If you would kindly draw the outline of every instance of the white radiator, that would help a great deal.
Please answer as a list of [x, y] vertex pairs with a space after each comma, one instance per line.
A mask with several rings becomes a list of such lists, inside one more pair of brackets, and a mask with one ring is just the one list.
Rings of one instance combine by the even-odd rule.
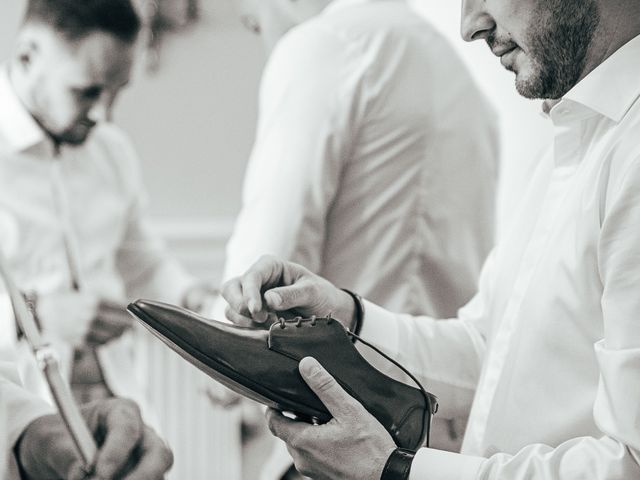
[[[147, 345], [149, 397], [154, 408], [162, 435], [169, 443], [174, 453], [174, 466], [168, 476], [169, 480], [242, 480], [242, 455], [240, 432], [240, 412], [239, 408], [228, 410], [213, 406], [204, 392], [208, 385], [218, 386], [207, 376], [188, 363], [158, 340], [152, 338]], [[201, 278], [215, 279], [220, 278], [224, 260], [224, 247], [231, 230], [232, 221], [197, 218], [155, 221], [152, 226], [155, 233], [166, 240], [170, 251], [195, 275]]]
[[174, 465], [168, 477], [171, 480], [241, 480], [241, 463], [240, 414], [238, 408], [229, 410], [213, 407], [204, 393], [206, 386], [211, 384], [212, 380], [185, 361], [159, 341], [151, 341], [148, 348], [150, 397], [153, 402], [155, 412], [162, 436], [167, 440], [174, 454]]

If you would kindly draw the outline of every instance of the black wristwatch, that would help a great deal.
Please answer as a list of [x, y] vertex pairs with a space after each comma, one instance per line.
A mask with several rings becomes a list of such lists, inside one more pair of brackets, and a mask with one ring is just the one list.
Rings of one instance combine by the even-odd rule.
[[411, 450], [400, 448], [396, 448], [391, 454], [388, 459], [383, 470], [380, 480], [408, 480], [409, 478], [412, 463], [416, 452]]

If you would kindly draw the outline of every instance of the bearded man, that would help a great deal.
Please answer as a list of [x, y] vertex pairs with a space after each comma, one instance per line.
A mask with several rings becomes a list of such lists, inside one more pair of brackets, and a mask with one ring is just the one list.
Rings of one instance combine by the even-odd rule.
[[302, 359], [299, 371], [335, 418], [320, 427], [292, 420], [271, 409], [268, 414], [271, 431], [286, 442], [299, 471], [315, 479], [459, 480], [604, 480], [640, 478], [640, 297], [637, 286], [640, 271], [640, 2], [634, 0], [462, 0], [462, 35], [467, 41], [485, 40], [502, 65], [516, 74], [516, 88], [524, 97], [544, 99], [543, 112], [554, 125], [554, 140], [523, 193], [511, 226], [484, 264], [478, 294], [449, 321], [393, 314], [365, 300], [363, 316], [351, 296], [296, 264], [265, 257], [242, 276], [227, 282], [224, 293], [237, 319], [264, 320], [266, 312], [293, 309], [304, 315], [324, 315], [331, 311], [350, 328], [359, 325], [361, 336], [406, 365], [440, 400], [439, 416], [453, 416], [470, 409], [470, 417], [460, 455], [424, 447], [415, 452], [398, 450], [387, 431], [312, 358]]

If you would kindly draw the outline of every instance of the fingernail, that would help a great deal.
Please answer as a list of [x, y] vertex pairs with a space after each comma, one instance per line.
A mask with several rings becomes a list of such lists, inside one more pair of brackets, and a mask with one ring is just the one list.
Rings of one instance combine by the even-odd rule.
[[257, 310], [257, 308], [256, 301], [252, 299], [248, 301], [248, 308], [251, 313], [255, 313]]
[[317, 360], [311, 357], [305, 357], [300, 361], [299, 366], [300, 371], [307, 376], [312, 376], [316, 374], [320, 371], [320, 365]]
[[262, 311], [257, 311], [259, 312], [255, 312], [253, 316], [254, 321], [261, 323], [265, 323], [268, 318], [268, 314], [266, 312]]
[[278, 293], [274, 292], [266, 292], [265, 297], [269, 296], [268, 297], [269, 302], [271, 306], [275, 308], [280, 306], [282, 303], [282, 298]]

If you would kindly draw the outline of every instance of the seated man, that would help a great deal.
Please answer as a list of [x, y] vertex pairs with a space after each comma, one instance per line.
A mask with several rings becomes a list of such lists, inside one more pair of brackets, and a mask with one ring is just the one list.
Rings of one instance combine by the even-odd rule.
[[[75, 448], [60, 416], [52, 413], [52, 407], [26, 392], [19, 386], [14, 366], [7, 362], [0, 362], [0, 478], [10, 480], [35, 480], [47, 478], [61, 478], [75, 480], [87, 478], [77, 457]], [[107, 479], [116, 478], [128, 473], [130, 480], [161, 480], [173, 462], [171, 452], [157, 435], [143, 423], [136, 405], [128, 400], [110, 399], [87, 405], [82, 408], [83, 415], [94, 435], [101, 440], [95, 466], [95, 477]]]

